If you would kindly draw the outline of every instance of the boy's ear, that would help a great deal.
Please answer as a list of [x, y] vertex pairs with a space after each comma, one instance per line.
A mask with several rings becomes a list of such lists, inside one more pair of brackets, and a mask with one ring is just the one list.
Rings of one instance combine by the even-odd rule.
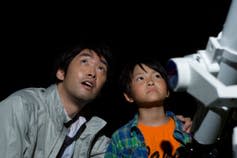
[[64, 80], [65, 74], [63, 70], [62, 69], [58, 69], [56, 73], [56, 75], [57, 79], [62, 80]]
[[133, 98], [128, 95], [129, 94], [124, 93], [123, 94], [125, 98], [129, 103], [133, 103], [134, 102]]

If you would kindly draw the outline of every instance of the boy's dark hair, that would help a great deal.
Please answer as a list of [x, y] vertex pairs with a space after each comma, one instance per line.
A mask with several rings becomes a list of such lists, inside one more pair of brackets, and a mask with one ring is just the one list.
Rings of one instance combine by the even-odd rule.
[[[66, 75], [68, 67], [73, 58], [79, 54], [82, 50], [87, 49], [93, 50], [99, 57], [104, 57], [108, 64], [108, 74], [110, 74], [110, 70], [112, 66], [112, 55], [109, 43], [106, 42], [108, 41], [101, 41], [103, 40], [97, 41], [89, 40], [85, 40], [83, 41], [79, 41], [79, 43], [73, 47], [69, 49], [60, 54], [59, 55], [56, 61], [54, 70], [55, 72], [59, 69], [62, 69], [65, 73]], [[57, 80], [56, 78], [56, 82], [59, 82], [58, 78]]]
[[169, 90], [168, 78], [167, 73], [165, 69], [160, 63], [158, 60], [149, 58], [145, 58], [141, 59], [136, 59], [132, 61], [129, 62], [123, 66], [119, 79], [120, 90], [124, 93], [131, 94], [131, 90], [130, 83], [131, 85], [132, 76], [134, 69], [136, 65], [140, 66], [143, 70], [144, 69], [142, 65], [143, 64], [160, 73], [163, 78], [165, 81], [167, 85], [167, 86]]

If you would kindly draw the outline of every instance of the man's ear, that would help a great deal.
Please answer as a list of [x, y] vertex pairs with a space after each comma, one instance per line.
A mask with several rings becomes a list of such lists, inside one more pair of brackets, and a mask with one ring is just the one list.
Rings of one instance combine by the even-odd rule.
[[123, 94], [125, 98], [129, 103], [133, 103], [134, 102], [133, 98], [128, 95], [129, 94], [124, 93]]
[[58, 69], [56, 73], [57, 80], [58, 79], [62, 81], [63, 79], [64, 81], [65, 73], [62, 69]]
[[170, 94], [169, 90], [168, 89], [166, 98], [168, 98]]

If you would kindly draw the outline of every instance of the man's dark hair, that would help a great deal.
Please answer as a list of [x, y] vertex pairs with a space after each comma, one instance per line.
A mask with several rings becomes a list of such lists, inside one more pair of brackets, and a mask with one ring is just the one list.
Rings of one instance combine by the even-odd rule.
[[[110, 74], [110, 70], [112, 65], [112, 58], [111, 49], [109, 43], [106, 42], [108, 41], [99, 40], [101, 41], [89, 40], [82, 40], [84, 41], [79, 41], [78, 44], [77, 44], [60, 54], [59, 55], [55, 63], [55, 70], [54, 76], [58, 69], [62, 69], [65, 73], [66, 75], [68, 67], [70, 63], [73, 59], [76, 56], [80, 53], [81, 53], [82, 50], [87, 49], [94, 51], [99, 57], [104, 57], [108, 64], [108, 74]], [[56, 79], [56, 83], [60, 81]]]

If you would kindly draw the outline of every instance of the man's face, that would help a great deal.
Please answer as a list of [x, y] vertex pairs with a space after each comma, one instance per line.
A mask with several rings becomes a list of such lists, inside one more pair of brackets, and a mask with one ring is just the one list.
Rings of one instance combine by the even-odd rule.
[[[77, 100], [89, 101], [94, 99], [96, 97], [103, 86], [107, 78], [108, 65], [104, 57], [100, 57], [93, 51], [88, 49], [84, 49], [76, 56], [74, 58], [69, 65], [67, 71], [67, 73], [63, 72], [62, 78], [59, 78], [63, 81], [62, 83], [64, 90], [68, 96], [76, 99]], [[63, 70], [59, 70], [57, 71], [61, 71]]]

